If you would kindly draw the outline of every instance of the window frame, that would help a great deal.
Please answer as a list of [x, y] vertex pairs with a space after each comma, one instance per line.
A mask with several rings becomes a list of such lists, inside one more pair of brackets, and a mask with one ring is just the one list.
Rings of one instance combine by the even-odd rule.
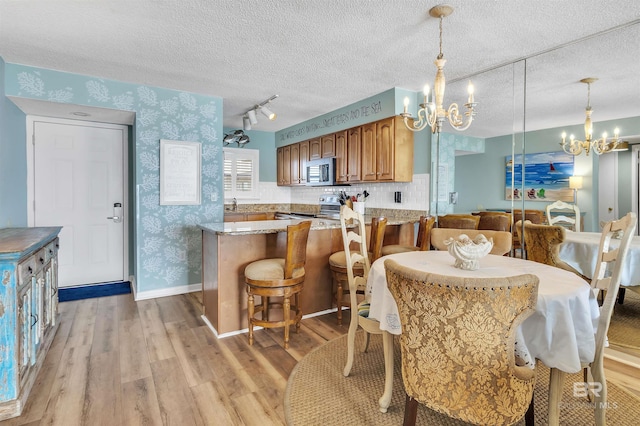
[[[259, 199], [258, 184], [259, 186], [259, 150], [243, 148], [237, 148], [223, 147], [223, 188], [225, 200], [230, 200], [234, 198], [239, 199]], [[238, 160], [250, 160], [253, 164], [251, 175], [251, 191], [239, 191], [236, 184], [237, 172], [237, 164]], [[225, 162], [231, 159], [231, 183], [232, 189], [228, 191], [224, 189], [225, 169]]]

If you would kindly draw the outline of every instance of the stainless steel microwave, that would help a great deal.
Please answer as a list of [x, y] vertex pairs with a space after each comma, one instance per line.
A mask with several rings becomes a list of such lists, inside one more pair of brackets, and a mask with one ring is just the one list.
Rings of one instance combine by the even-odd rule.
[[335, 157], [331, 157], [307, 161], [306, 172], [306, 185], [313, 186], [330, 186], [335, 184]]

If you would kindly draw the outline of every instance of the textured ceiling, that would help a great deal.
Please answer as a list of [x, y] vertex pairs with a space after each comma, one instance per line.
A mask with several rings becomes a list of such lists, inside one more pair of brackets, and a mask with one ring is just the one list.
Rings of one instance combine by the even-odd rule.
[[[263, 116], [253, 130], [276, 131], [361, 100], [396, 86], [417, 91], [436, 76], [433, 62], [438, 52], [438, 20], [428, 16], [428, 10], [439, 1], [327, 0], [211, 0], [153, 1], [96, 0], [88, 1], [56, 0], [11, 1], [0, 0], [0, 55], [8, 62], [217, 96], [224, 99], [224, 126], [241, 128], [243, 112], [274, 94], [280, 95], [269, 107], [279, 114], [277, 120], [269, 123]], [[521, 111], [526, 102], [527, 130], [582, 123], [586, 104], [586, 86], [577, 82], [584, 77], [599, 77], [591, 90], [595, 121], [640, 115], [640, 3], [636, 0], [536, 0], [449, 1], [456, 11], [444, 21], [444, 50], [448, 84], [444, 103], [464, 102], [466, 79], [472, 76], [479, 105], [477, 120], [467, 133], [484, 137], [512, 132], [514, 111]], [[522, 92], [525, 65], [506, 65], [526, 57], [526, 99], [513, 94]]]

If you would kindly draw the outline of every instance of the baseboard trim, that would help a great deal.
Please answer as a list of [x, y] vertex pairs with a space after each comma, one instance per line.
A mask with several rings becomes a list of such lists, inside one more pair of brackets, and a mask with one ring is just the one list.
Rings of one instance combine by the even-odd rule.
[[[225, 333], [219, 334], [215, 328], [206, 317], [205, 315], [200, 316], [204, 322], [217, 338], [220, 339], [237, 335], [246, 333], [248, 332], [248, 328], [238, 330]], [[320, 316], [325, 314], [333, 312], [337, 312], [337, 308], [334, 308], [326, 310], [305, 315], [303, 315], [302, 319], [311, 318], [316, 316]], [[254, 331], [262, 329], [264, 327], [255, 326]]]
[[202, 285], [203, 284], [199, 283], [181, 286], [173, 287], [162, 289], [138, 292], [134, 292], [134, 300], [137, 301], [157, 298], [177, 295], [189, 293], [198, 291], [202, 290]]
[[60, 287], [58, 290], [58, 298], [59, 302], [64, 302], [84, 299], [101, 297], [131, 293], [131, 285], [129, 281], [117, 281], [119, 282], [114, 282], [95, 284], [66, 287]]

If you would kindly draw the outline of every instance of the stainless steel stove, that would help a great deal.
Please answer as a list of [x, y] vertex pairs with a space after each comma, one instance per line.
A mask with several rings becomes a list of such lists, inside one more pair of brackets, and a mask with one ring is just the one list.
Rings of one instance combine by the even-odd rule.
[[339, 195], [331, 194], [329, 195], [323, 195], [319, 197], [319, 204], [320, 208], [319, 212], [318, 217], [321, 217], [333, 219], [340, 219], [340, 208], [341, 204], [339, 200], [340, 199]]

